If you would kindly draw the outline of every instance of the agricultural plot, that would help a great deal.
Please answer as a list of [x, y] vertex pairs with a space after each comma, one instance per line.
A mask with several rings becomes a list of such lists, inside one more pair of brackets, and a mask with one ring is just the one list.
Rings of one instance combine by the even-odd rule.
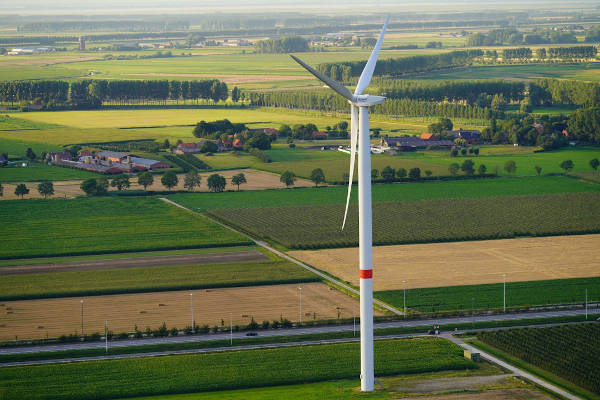
[[161, 267], [127, 268], [112, 268], [109, 262], [103, 270], [82, 270], [36, 273], [25, 273], [4, 275], [1, 267], [0, 300], [7, 300], [83, 296], [128, 293], [151, 292], [184, 289], [198, 289], [228, 287], [233, 287], [319, 281], [316, 276], [292, 263], [273, 260], [269, 261], [184, 265], [172, 265]]
[[[299, 292], [298, 287], [302, 287], [302, 303], [303, 321], [343, 318], [351, 318], [359, 315], [359, 301], [321, 283], [302, 283], [244, 287], [232, 287], [192, 290], [84, 297], [84, 333], [103, 332], [105, 320], [113, 332], [133, 332], [136, 325], [143, 332], [147, 326], [157, 330], [164, 321], [168, 328], [176, 327], [181, 329], [191, 324], [190, 293], [193, 293], [194, 319], [196, 324], [222, 327], [226, 330], [229, 326], [230, 313], [234, 325], [247, 326], [253, 319], [259, 323], [287, 318], [291, 321], [299, 321]], [[0, 328], [0, 340], [33, 338], [56, 337], [64, 334], [81, 333], [81, 297], [2, 302], [0, 309], [2, 324]], [[252, 273], [240, 274], [238, 282]], [[259, 268], [257, 272], [269, 272], [269, 268]], [[200, 276], [196, 274], [190, 277], [198, 281]], [[288, 272], [284, 269], [280, 275]], [[375, 311], [375, 316], [382, 313]]]
[[218, 246], [250, 243], [246, 238], [204, 218], [176, 208], [154, 198], [133, 198], [123, 199], [84, 198], [72, 200], [63, 199], [47, 200], [5, 201], [0, 209], [0, 223], [4, 228], [3, 246], [0, 250], [0, 258], [15, 258], [131, 251]]
[[[402, 304], [402, 299], [396, 298], [402, 289], [432, 288], [415, 292], [425, 297], [427, 292], [431, 299], [417, 299], [414, 294], [407, 302], [412, 308], [419, 301], [425, 304], [438, 304], [438, 296], [445, 292], [460, 295], [469, 291], [466, 287], [457, 285], [486, 285], [492, 293], [497, 290], [495, 284], [503, 282], [503, 273], [511, 288], [520, 288], [515, 282], [525, 282], [523, 288], [531, 281], [539, 281], [541, 294], [531, 293], [531, 300], [520, 299], [519, 304], [544, 304], [547, 300], [543, 294], [545, 281], [553, 287], [552, 280], [567, 280], [577, 286], [582, 282], [570, 278], [600, 277], [600, 235], [586, 235], [509, 239], [464, 242], [382, 246], [376, 247], [373, 252], [374, 288], [381, 293], [389, 292], [396, 305]], [[293, 251], [289, 255], [358, 286], [357, 262], [358, 248]], [[554, 294], [559, 300], [564, 294], [566, 302], [581, 301], [585, 288], [576, 289]], [[507, 298], [508, 304], [516, 305], [517, 294], [513, 293]], [[485, 304], [482, 295], [477, 295], [478, 303]], [[467, 298], [470, 308], [472, 295]], [[593, 293], [591, 283], [588, 292]], [[455, 302], [449, 298], [443, 301]]]
[[[99, 177], [100, 175], [92, 172], [81, 170], [51, 166], [42, 163], [36, 162], [31, 163], [27, 162], [27, 167], [18, 166], [10, 167], [4, 167], [0, 168], [0, 182], [25, 182], [30, 191], [30, 195], [34, 197], [41, 197], [37, 192], [37, 185], [41, 180], [60, 181], [67, 181], [75, 179], [85, 179], [93, 177]], [[4, 199], [18, 198], [14, 193], [15, 185], [9, 185], [3, 190], [7, 197]], [[55, 187], [56, 194], [67, 194], [69, 191], [57, 191]]]
[[596, 394], [600, 394], [600, 366], [597, 361], [600, 357], [600, 324], [579, 324], [577, 325], [567, 325], [544, 328], [534, 328], [514, 329], [479, 333], [477, 338], [484, 342], [536, 366], [559, 376]]
[[[562, 193], [593, 192], [600, 191], [600, 186], [562, 176], [543, 176], [539, 177], [525, 177], [429, 182], [402, 184], [378, 184], [372, 186], [373, 202], [410, 201], [450, 198], [477, 198], [482, 197]], [[234, 209], [245, 208], [308, 205], [345, 204], [347, 191], [347, 187], [342, 186], [319, 187], [288, 190], [248, 191], [222, 193], [184, 194], [177, 194], [169, 196], [171, 200], [197, 211], [202, 211], [218, 209]], [[353, 190], [351, 200], [355, 204], [357, 197], [357, 190]]]
[[[115, 398], [175, 393], [183, 393], [313, 382], [354, 377], [360, 366], [359, 343], [352, 343], [219, 353], [82, 363], [28, 367], [4, 368], [0, 369], [0, 390], [6, 399], [75, 399], [80, 400], [97, 398], [99, 392], [106, 398]], [[394, 374], [452, 370], [474, 369], [477, 365], [463, 357], [461, 348], [443, 339], [425, 338], [421, 339], [375, 341], [375, 375], [382, 376]]]
[[[493, 239], [523, 236], [539, 236], [592, 233], [600, 231], [600, 211], [596, 205], [600, 198], [598, 193], [540, 195], [492, 197], [475, 199], [444, 199], [403, 202], [373, 203], [373, 243], [377, 245]], [[357, 246], [358, 242], [358, 211], [356, 206], [350, 207], [346, 230], [341, 230], [344, 208], [336, 205], [304, 206], [261, 208], [238, 210], [213, 210], [208, 213], [214, 217], [256, 236], [277, 242], [291, 249], [302, 249]]]

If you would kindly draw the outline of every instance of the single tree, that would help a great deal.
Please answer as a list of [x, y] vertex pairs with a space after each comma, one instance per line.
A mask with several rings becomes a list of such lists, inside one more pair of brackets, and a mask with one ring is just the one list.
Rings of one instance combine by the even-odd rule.
[[280, 182], [285, 184], [287, 188], [288, 187], [293, 186], [296, 180], [295, 174], [293, 172], [289, 171], [285, 171], [280, 177]]
[[375, 178], [376, 180], [379, 175], [379, 171], [376, 169], [372, 169], [371, 172], [371, 177], [374, 181]]
[[55, 194], [54, 193], [53, 183], [49, 181], [45, 181], [40, 183], [37, 188], [38, 192], [45, 198], [46, 198]]
[[325, 178], [323, 170], [320, 168], [316, 168], [311, 172], [310, 179], [314, 184], [315, 182], [315, 187], [318, 187], [319, 184], [325, 182]]
[[480, 150], [478, 149], [480, 148], [474, 148], [474, 153], [476, 156], [479, 155]]
[[179, 183], [179, 180], [175, 172], [171, 171], [166, 171], [161, 178], [161, 182], [163, 186], [170, 190], [174, 187]]
[[481, 164], [478, 168], [478, 172], [480, 175], [484, 175], [486, 173], [487, 169], [487, 167], [483, 164]]
[[455, 157], [459, 155], [458, 154], [459, 150], [456, 148], [452, 148], [450, 154], [451, 157]]
[[165, 139], [163, 143], [163, 146], [161, 146], [165, 149], [169, 149], [171, 147], [170, 142], [168, 139]]
[[233, 185], [237, 185], [238, 191], [241, 184], [247, 183], [247, 181], [244, 174], [243, 173], [239, 173], [239, 174], [234, 175], [231, 180], [231, 182]]
[[474, 172], [474, 162], [471, 160], [466, 160], [462, 163], [461, 168], [461, 170], [467, 175], [472, 175]]
[[593, 170], [597, 172], [599, 165], [600, 167], [600, 162], [597, 158], [593, 158], [595, 159], [590, 160], [589, 164], [592, 168]]
[[517, 168], [515, 161], [511, 160], [508, 161], [507, 160], [504, 166], [505, 171], [512, 174], [512, 173], [516, 172]]
[[536, 164], [535, 168], [537, 175], [540, 176], [542, 171], [542, 167], [541, 167], [537, 165]]
[[420, 168], [416, 167], [418, 168], [411, 168], [409, 171], [409, 178], [416, 180], [416, 179], [420, 179], [421, 172]]
[[461, 155], [465, 156], [467, 154], [467, 150], [466, 148], [462, 148], [460, 152], [461, 152]]
[[121, 174], [114, 176], [111, 182], [111, 187], [115, 187], [120, 191], [125, 188], [129, 188], [130, 186], [130, 181], [128, 176], [124, 174]]
[[574, 164], [572, 160], [566, 160], [562, 162], [561, 163], [560, 165], [561, 169], [565, 170], [565, 172], [569, 172], [574, 168]]
[[36, 159], [36, 157], [37, 157], [35, 153], [31, 147], [28, 147], [26, 151], [26, 157], [32, 161]]
[[237, 86], [233, 88], [231, 94], [231, 98], [233, 102], [238, 102], [240, 98], [240, 91], [238, 87]]
[[97, 178], [96, 181], [96, 196], [102, 196], [107, 194], [108, 193], [108, 189], [109, 183], [107, 178], [103, 176], [104, 177]]
[[381, 174], [382, 178], [387, 182], [392, 182], [395, 176], [395, 171], [391, 166], [387, 166], [382, 170]]
[[188, 189], [190, 191], [194, 191], [195, 186], [196, 187], [200, 187], [201, 183], [201, 177], [195, 169], [191, 169], [185, 176], [184, 181], [184, 188]]
[[226, 179], [222, 176], [218, 174], [213, 174], [208, 177], [207, 184], [210, 191], [215, 192], [223, 192], [226, 185]]
[[207, 141], [203, 143], [201, 147], [200, 152], [205, 153], [214, 153], [218, 151], [218, 147], [216, 143], [208, 141]]
[[93, 196], [96, 195], [97, 181], [96, 179], [92, 178], [84, 180], [81, 184], [80, 187], [84, 193], [89, 196]]
[[144, 187], [144, 190], [147, 190], [147, 187], [152, 185], [154, 182], [153, 174], [148, 171], [146, 171], [141, 173], [138, 177], [138, 184]]
[[432, 175], [432, 171], [430, 170], [425, 170], [424, 172], [427, 177], [430, 177]]
[[406, 177], [408, 173], [406, 169], [404, 168], [400, 168], [396, 171], [396, 175], [400, 178], [404, 178]]
[[21, 183], [16, 186], [14, 194], [18, 196], [21, 196], [21, 198], [25, 197], [23, 196], [29, 193], [29, 189], [27, 188], [25, 184]]
[[456, 176], [460, 168], [459, 164], [457, 163], [453, 163], [449, 165], [448, 169], [451, 175]]

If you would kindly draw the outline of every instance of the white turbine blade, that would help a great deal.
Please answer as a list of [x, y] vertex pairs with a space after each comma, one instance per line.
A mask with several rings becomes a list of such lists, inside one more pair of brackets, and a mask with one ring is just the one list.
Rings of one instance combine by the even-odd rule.
[[358, 108], [352, 104], [351, 107], [351, 127], [350, 131], [351, 133], [350, 156], [349, 179], [347, 197], [346, 206], [345, 210], [343, 223], [342, 230], [344, 230], [349, 206], [353, 181], [353, 175], [355, 167], [356, 150], [357, 146], [358, 138]]
[[375, 68], [378, 57], [382, 44], [389, 20], [389, 15], [388, 15], [384, 24], [381, 32], [374, 48], [362, 72], [354, 93], [356, 95], [361, 95], [364, 91], [369, 85]]
[[317, 71], [293, 55], [290, 55], [293, 59], [307, 70], [316, 77], [323, 82], [337, 93], [345, 98], [350, 101], [354, 101], [354, 98], [350, 90], [343, 85]]

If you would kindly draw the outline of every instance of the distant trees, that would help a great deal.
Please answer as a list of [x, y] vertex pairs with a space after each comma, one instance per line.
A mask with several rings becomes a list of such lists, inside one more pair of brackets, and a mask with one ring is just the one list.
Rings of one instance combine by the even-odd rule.
[[280, 177], [280, 182], [284, 184], [288, 187], [293, 186], [296, 180], [295, 174], [291, 171], [285, 171]]
[[574, 138], [585, 142], [596, 143], [600, 143], [600, 118], [600, 107], [593, 107], [595, 108], [579, 109], [573, 113], [568, 120], [567, 127], [569, 134]]
[[416, 167], [410, 169], [408, 174], [409, 178], [413, 179], [415, 180], [420, 179], [421, 173], [421, 172], [420, 168]]
[[14, 194], [23, 198], [24, 196], [25, 195], [29, 194], [29, 190], [30, 191], [25, 184], [21, 183], [22, 184], [18, 184], [15, 189]]
[[460, 167], [458, 163], [453, 163], [449, 165], [448, 169], [450, 174], [454, 176], [457, 175], [457, 174], [460, 169]]
[[574, 164], [572, 160], [565, 160], [560, 163], [560, 168], [564, 170], [565, 172], [569, 172], [574, 168]]
[[42, 195], [45, 199], [46, 197], [54, 195], [54, 190], [53, 183], [49, 181], [44, 181], [46, 182], [42, 182], [38, 185], [37, 189], [40, 195]]
[[379, 176], [379, 172], [378, 169], [372, 169], [371, 172], [371, 177], [373, 180], [377, 178]]
[[540, 176], [542, 171], [542, 167], [541, 167], [537, 165], [534, 167], [537, 175]]
[[200, 152], [203, 153], [214, 153], [218, 151], [218, 147], [217, 144], [211, 141], [205, 141], [202, 145], [200, 149]]
[[405, 178], [408, 174], [407, 170], [406, 169], [401, 167], [396, 172], [397, 177], [400, 178]]
[[170, 190], [174, 187], [178, 185], [179, 181], [178, 177], [174, 171], [167, 171], [162, 175], [161, 180], [161, 182], [163, 186]]
[[394, 178], [396, 173], [394, 169], [390, 166], [386, 166], [381, 172], [381, 176], [387, 183], [392, 182]]
[[309, 51], [308, 41], [302, 37], [296, 36], [284, 36], [284, 37], [273, 39], [266, 39], [254, 42], [254, 49], [256, 53], [281, 53], [304, 52]]
[[224, 177], [218, 174], [213, 174], [208, 177], [207, 184], [210, 191], [215, 192], [223, 192], [226, 185], [226, 181]]
[[147, 187], [152, 185], [154, 182], [153, 174], [148, 171], [144, 172], [140, 173], [138, 177], [138, 184], [144, 187], [144, 190], [147, 190]]
[[191, 169], [191, 170], [187, 172], [184, 178], [184, 182], [183, 186], [190, 191], [195, 191], [193, 190], [197, 187], [199, 188], [201, 184], [201, 177], [195, 169]]
[[[593, 159], [589, 161], [589, 165], [591, 166], [593, 170], [597, 172], [598, 168], [600, 165], [600, 161], [596, 158]], [[0, 188], [0, 197], [1, 195], [1, 186]]]
[[28, 147], [26, 151], [26, 156], [30, 161], [34, 161], [37, 157], [37, 156], [31, 147]]
[[487, 169], [487, 168], [484, 164], [480, 164], [478, 168], [478, 172], [480, 175], [484, 175], [486, 173]]
[[231, 182], [233, 185], [237, 185], [238, 191], [241, 184], [243, 184], [247, 183], [247, 181], [245, 175], [242, 173], [240, 173], [235, 175], [231, 178]]
[[474, 174], [475, 169], [474, 168], [474, 162], [471, 160], [466, 160], [462, 163], [461, 168], [461, 169], [466, 175], [470, 175]]
[[99, 178], [90, 178], [85, 180], [80, 184], [80, 188], [89, 196], [101, 196], [106, 194], [108, 189], [108, 180], [104, 177]]
[[504, 168], [506, 172], [511, 174], [515, 172], [516, 172], [517, 168], [515, 161], [511, 160], [505, 162]]
[[319, 184], [325, 182], [325, 176], [323, 170], [320, 168], [316, 168], [311, 172], [310, 179], [314, 184], [315, 182], [315, 187], [318, 187]]
[[129, 188], [130, 186], [130, 181], [128, 176], [124, 174], [121, 174], [114, 176], [111, 182], [111, 187], [115, 187], [120, 191], [125, 188]]

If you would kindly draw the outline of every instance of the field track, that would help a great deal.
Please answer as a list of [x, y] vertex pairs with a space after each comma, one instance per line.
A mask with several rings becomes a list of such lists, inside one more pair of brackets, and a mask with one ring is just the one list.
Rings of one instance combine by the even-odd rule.
[[0, 276], [5, 275], [25, 274], [59, 272], [70, 271], [82, 271], [133, 268], [183, 265], [198, 264], [226, 263], [269, 260], [265, 255], [255, 250], [248, 251], [209, 253], [144, 257], [103, 260], [91, 260], [49, 264], [29, 265], [6, 267], [0, 268]]
[[[373, 247], [374, 288], [378, 291], [403, 289], [404, 285], [402, 281], [406, 280], [406, 288], [418, 288], [484, 284], [502, 282], [505, 273], [507, 282], [532, 281], [600, 276], [600, 234], [564, 236], [460, 242], [406, 245], [384, 246]], [[306, 263], [358, 286], [358, 248], [343, 248], [311, 251], [291, 251], [290, 255]]]

